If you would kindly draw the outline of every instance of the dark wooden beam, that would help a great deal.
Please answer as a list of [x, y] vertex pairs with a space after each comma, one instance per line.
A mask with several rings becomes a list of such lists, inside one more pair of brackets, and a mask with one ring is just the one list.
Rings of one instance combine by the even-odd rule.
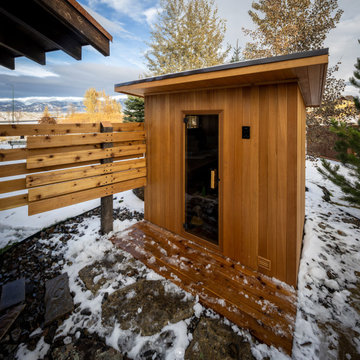
[[42, 65], [45, 65], [45, 53], [44, 49], [39, 46], [36, 42], [25, 33], [27, 32], [22, 32], [16, 24], [8, 19], [4, 15], [0, 14], [0, 45], [10, 50], [20, 54], [27, 57], [32, 60]]
[[14, 70], [15, 68], [15, 62], [13, 54], [10, 52], [5, 48], [0, 45], [0, 65], [1, 65], [11, 70]]
[[76, 34], [80, 36], [89, 44], [95, 48], [101, 53], [106, 56], [110, 55], [109, 43], [109, 39], [91, 23], [86, 19], [66, 0], [33, 0], [47, 10]]
[[[51, 43], [54, 49], [62, 50], [77, 60], [81, 60], [81, 45], [67, 28], [60, 22], [47, 16], [48, 12], [41, 7], [35, 4], [31, 1], [25, 2], [21, 2], [15, 0], [3, 3], [0, 7], [0, 12], [5, 16], [17, 23], [29, 33], [35, 33], [37, 37], [41, 38], [47, 43]], [[28, 15], [32, 13], [32, 17]]]
[[[101, 233], [106, 234], [113, 231], [113, 195], [109, 195], [101, 198]], [[111, 122], [101, 122], [100, 129], [101, 133], [109, 133], [113, 132], [113, 128]], [[102, 143], [101, 146], [104, 149], [113, 147], [113, 143]], [[101, 164], [109, 163], [114, 162], [112, 158], [101, 159]]]

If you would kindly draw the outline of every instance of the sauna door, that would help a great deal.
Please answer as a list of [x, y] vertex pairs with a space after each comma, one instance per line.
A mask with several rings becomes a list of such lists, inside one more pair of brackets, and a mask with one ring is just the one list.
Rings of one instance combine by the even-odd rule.
[[218, 173], [219, 165], [219, 114], [204, 114], [198, 115], [196, 114], [186, 115], [184, 120], [185, 124], [185, 219], [184, 228], [186, 232], [217, 245], [219, 242], [219, 223], [218, 219], [219, 209]]

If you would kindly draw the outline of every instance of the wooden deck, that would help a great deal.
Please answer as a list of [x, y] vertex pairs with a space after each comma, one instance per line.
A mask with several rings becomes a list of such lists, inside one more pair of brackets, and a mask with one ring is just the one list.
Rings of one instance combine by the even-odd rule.
[[296, 292], [287, 286], [283, 287], [269, 278], [246, 268], [235, 262], [188, 240], [167, 231], [148, 222], [144, 221], [131, 226], [127, 231], [112, 238], [113, 242], [120, 248], [128, 252], [147, 266], [185, 290], [199, 297], [200, 302], [204, 305], [211, 308], [239, 326], [248, 329], [250, 333], [263, 342], [283, 349], [286, 353], [291, 354], [293, 335], [296, 313]]

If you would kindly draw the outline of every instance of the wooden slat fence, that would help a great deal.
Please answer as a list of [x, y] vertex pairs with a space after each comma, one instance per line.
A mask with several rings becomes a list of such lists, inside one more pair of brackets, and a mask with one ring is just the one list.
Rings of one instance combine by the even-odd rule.
[[[146, 165], [145, 156], [146, 150], [144, 124], [140, 123], [112, 123], [113, 132], [101, 132], [101, 123], [83, 123], [79, 124], [65, 124], [47, 125], [37, 124], [15, 125], [0, 125], [0, 137], [26, 136], [26, 147], [15, 149], [0, 149], [0, 194], [27, 190], [24, 194], [0, 198], [0, 211], [20, 206], [28, 205], [28, 214], [32, 215], [135, 188], [146, 185]], [[113, 162], [104, 163], [104, 159], [112, 159]], [[17, 179], [3, 179], [16, 175]], [[110, 142], [109, 147], [103, 145]], [[14, 164], [6, 162], [16, 161]]]

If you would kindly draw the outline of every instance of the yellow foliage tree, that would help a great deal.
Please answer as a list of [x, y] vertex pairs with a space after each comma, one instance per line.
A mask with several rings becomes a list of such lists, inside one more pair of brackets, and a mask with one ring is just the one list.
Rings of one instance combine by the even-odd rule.
[[113, 99], [103, 91], [98, 91], [94, 88], [89, 88], [85, 93], [83, 102], [85, 107], [86, 112], [84, 113], [69, 112], [67, 116], [61, 121], [66, 123], [89, 122], [99, 122], [103, 121], [116, 122], [122, 122], [121, 104], [114, 99]]
[[56, 119], [53, 117], [51, 115], [48, 109], [48, 106], [45, 106], [43, 114], [41, 118], [38, 122], [40, 124], [56, 124]]

